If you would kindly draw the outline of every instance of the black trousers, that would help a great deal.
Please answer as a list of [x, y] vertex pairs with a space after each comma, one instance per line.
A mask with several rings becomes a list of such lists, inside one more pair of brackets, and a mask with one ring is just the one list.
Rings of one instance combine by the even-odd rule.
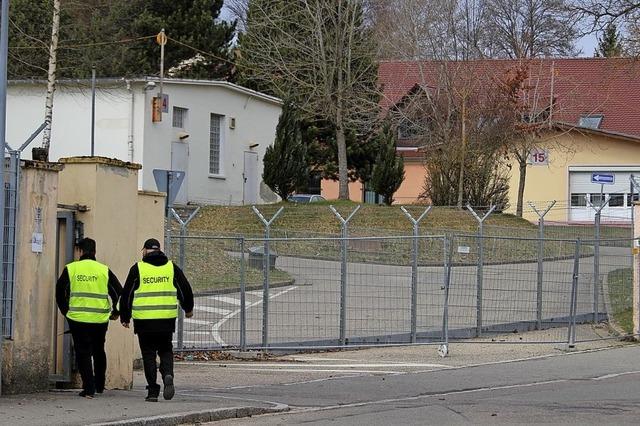
[[104, 391], [106, 369], [107, 363], [105, 349], [105, 341], [108, 323], [95, 324], [89, 323], [84, 323], [68, 320], [69, 325], [73, 340], [77, 366], [81, 376], [84, 391], [91, 396], [97, 391]]
[[148, 389], [152, 391], [159, 391], [160, 387], [157, 383], [157, 372], [158, 368], [156, 360], [157, 355], [160, 359], [160, 364], [159, 368], [162, 380], [167, 375], [174, 375], [173, 366], [172, 338], [173, 332], [138, 332], [138, 336], [143, 362], [145, 375], [148, 385]]

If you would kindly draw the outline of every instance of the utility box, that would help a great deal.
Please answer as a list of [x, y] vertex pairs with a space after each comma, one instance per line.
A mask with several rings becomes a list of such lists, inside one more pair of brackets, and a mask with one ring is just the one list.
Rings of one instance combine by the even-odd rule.
[[[258, 246], [249, 248], [248, 266], [253, 268], [263, 270], [264, 260], [264, 252], [265, 254], [264, 246]], [[274, 250], [270, 249], [268, 262], [270, 270], [274, 270], [277, 258], [277, 254]]]

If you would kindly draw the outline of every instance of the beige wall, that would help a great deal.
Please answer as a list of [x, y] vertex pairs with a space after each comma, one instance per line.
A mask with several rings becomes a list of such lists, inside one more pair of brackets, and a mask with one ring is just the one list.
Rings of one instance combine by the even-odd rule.
[[[538, 202], [543, 209], [546, 201], [558, 200], [557, 207], [547, 214], [546, 219], [550, 221], [569, 221], [568, 201], [569, 197], [569, 168], [580, 166], [640, 166], [640, 142], [573, 131], [566, 131], [551, 137], [542, 146], [550, 150], [550, 164], [546, 166], [527, 166], [527, 172], [524, 199], [525, 207], [528, 201]], [[423, 189], [426, 171], [422, 162], [405, 160], [405, 179], [395, 196], [395, 204], [409, 204], [417, 201]], [[509, 199], [510, 207], [505, 212], [514, 213], [516, 209], [519, 175], [517, 161], [511, 161]], [[322, 180], [322, 195], [328, 199], [338, 199], [338, 181]], [[350, 184], [350, 198], [354, 201], [362, 201], [362, 185], [358, 182]], [[538, 221], [535, 213], [526, 208], [524, 218], [533, 221]]]
[[[597, 135], [583, 134], [573, 131], [559, 134], [544, 145], [549, 149], [550, 161], [549, 166], [527, 166], [527, 172], [524, 199], [525, 207], [528, 200], [541, 202], [553, 200], [557, 200], [560, 207], [555, 208], [544, 218], [551, 221], [569, 221], [569, 212], [567, 206], [567, 201], [570, 197], [569, 190], [569, 166], [638, 166], [640, 162], [640, 143], [636, 142]], [[510, 207], [506, 212], [515, 213], [517, 198], [519, 175], [517, 162], [512, 162], [509, 196]], [[532, 221], [537, 221], [537, 215], [525, 208], [525, 218]]]
[[[55, 307], [55, 274], [58, 173], [60, 168], [57, 164], [25, 162], [21, 172], [20, 195], [20, 213], [17, 232], [17, 254], [15, 298], [15, 314], [13, 339], [5, 342], [3, 361], [3, 393], [20, 393], [46, 390], [49, 385], [49, 375], [52, 359], [50, 355], [51, 335], [51, 321]], [[44, 243], [42, 253], [32, 253], [31, 240], [33, 233], [37, 231], [36, 212], [40, 208], [42, 221], [39, 230], [43, 233]]]
[[[423, 191], [425, 172], [425, 168], [421, 161], [411, 160], [405, 159], [405, 179], [394, 196], [394, 204], [412, 204], [418, 202], [418, 198]], [[339, 189], [338, 181], [323, 179], [321, 185], [322, 190], [321, 195], [328, 200], [338, 199]], [[363, 202], [362, 192], [363, 186], [361, 182], [349, 182], [349, 192], [350, 200], [357, 202]]]
[[[138, 175], [139, 165], [109, 159], [95, 158], [71, 158], [59, 160], [66, 166], [60, 174], [59, 202], [66, 204], [79, 204], [88, 206], [90, 211], [78, 213], [77, 219], [84, 222], [84, 235], [96, 239], [97, 245], [97, 259], [108, 265], [123, 285], [132, 264], [140, 259], [140, 249], [143, 239], [142, 232], [152, 232], [156, 234], [163, 229], [163, 197], [157, 194], [139, 196], [138, 191]], [[135, 344], [132, 331], [124, 328], [117, 321], [110, 323], [107, 339], [107, 388], [129, 389], [132, 384], [132, 370]], [[158, 239], [164, 237], [160, 232]]]

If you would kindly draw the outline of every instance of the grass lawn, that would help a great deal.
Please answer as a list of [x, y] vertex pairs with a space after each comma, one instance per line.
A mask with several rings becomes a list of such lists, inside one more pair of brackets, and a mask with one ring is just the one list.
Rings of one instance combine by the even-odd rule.
[[627, 333], [632, 333], [633, 328], [632, 309], [632, 300], [633, 272], [632, 268], [622, 268], [611, 271], [608, 275], [607, 280], [611, 313], [615, 322]]

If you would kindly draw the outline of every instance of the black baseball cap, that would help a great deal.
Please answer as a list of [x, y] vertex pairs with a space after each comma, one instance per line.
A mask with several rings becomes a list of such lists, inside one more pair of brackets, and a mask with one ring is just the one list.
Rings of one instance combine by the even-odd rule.
[[151, 238], [152, 239], [148, 239], [144, 242], [143, 249], [154, 250], [159, 250], [161, 246], [160, 247], [160, 243], [157, 239]]

